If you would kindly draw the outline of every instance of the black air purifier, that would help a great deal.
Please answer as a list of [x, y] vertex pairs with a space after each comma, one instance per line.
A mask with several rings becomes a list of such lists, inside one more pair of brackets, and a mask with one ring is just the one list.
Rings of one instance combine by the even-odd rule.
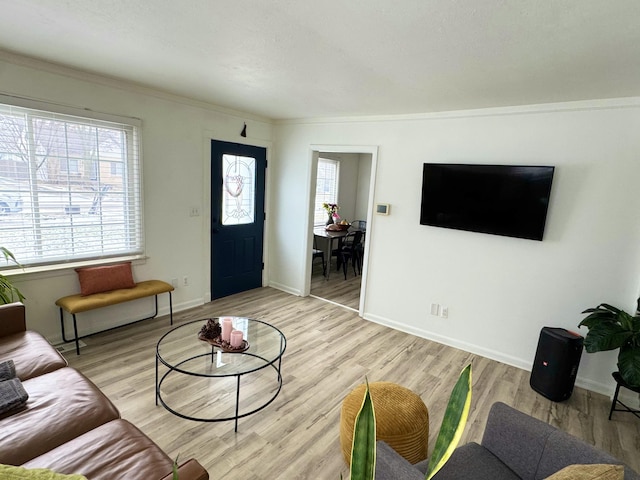
[[571, 332], [563, 328], [543, 327], [541, 331], [530, 379], [530, 386], [537, 392], [549, 399], [557, 402], [566, 400], [571, 396], [573, 389], [583, 348], [583, 337], [576, 333]]

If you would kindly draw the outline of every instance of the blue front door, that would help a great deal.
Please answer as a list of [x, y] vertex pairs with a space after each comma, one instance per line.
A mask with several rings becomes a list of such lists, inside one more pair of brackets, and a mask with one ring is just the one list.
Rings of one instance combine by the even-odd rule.
[[214, 299], [262, 286], [263, 254], [263, 240], [265, 213], [264, 208], [265, 186], [266, 152], [265, 148], [212, 140], [211, 149], [211, 298]]

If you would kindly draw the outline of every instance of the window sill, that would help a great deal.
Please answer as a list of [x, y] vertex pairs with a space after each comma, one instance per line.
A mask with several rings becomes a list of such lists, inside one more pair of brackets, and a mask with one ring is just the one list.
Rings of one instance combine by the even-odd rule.
[[31, 266], [27, 266], [23, 268], [12, 268], [4, 270], [0, 270], [0, 274], [9, 277], [14, 277], [27, 280], [25, 279], [45, 278], [64, 275], [73, 272], [77, 268], [110, 264], [131, 261], [133, 265], [139, 265], [144, 264], [149, 257], [140, 255], [131, 256], [115, 257], [103, 259], [94, 259], [90, 260], [46, 265]]

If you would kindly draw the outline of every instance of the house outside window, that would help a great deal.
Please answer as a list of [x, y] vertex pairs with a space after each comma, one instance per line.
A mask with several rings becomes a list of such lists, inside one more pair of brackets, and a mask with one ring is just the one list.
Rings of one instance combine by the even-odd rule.
[[112, 121], [113, 117], [106, 119], [90, 118], [5, 104], [0, 104], [0, 245], [9, 249], [24, 267], [47, 266], [102, 259], [140, 257], [144, 252], [142, 213], [141, 170], [139, 154], [139, 122], [134, 119], [117, 119], [125, 122]]
[[314, 225], [317, 226], [325, 225], [328, 218], [328, 212], [321, 206], [325, 203], [338, 204], [339, 161], [319, 157], [317, 171], [316, 192], [314, 206]]

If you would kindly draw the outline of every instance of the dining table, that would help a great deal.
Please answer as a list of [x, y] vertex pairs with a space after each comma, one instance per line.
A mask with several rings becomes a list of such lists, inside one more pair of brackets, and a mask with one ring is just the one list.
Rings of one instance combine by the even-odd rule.
[[[337, 240], [339, 244], [341, 239], [354, 232], [360, 230], [352, 226], [349, 229], [340, 231], [326, 230], [326, 226], [318, 226], [313, 229], [314, 236], [317, 241], [318, 248], [324, 251], [327, 264], [327, 267], [325, 273], [325, 278], [328, 282], [330, 276], [331, 268], [331, 254], [334, 249], [334, 242]], [[321, 247], [322, 244], [324, 248]]]

